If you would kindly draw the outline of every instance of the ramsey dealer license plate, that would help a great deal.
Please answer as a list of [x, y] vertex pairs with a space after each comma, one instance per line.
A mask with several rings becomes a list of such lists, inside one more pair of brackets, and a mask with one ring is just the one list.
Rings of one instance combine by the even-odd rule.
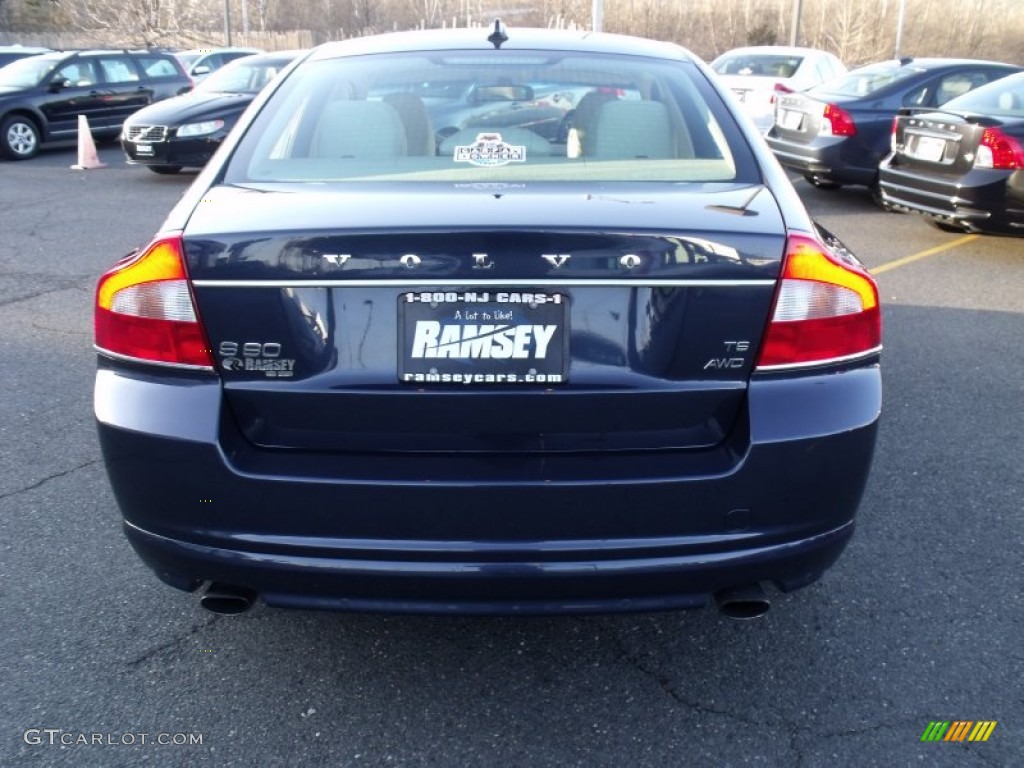
[[399, 380], [404, 383], [471, 384], [558, 384], [567, 382], [568, 338], [568, 299], [561, 294], [514, 291], [434, 291], [404, 293], [399, 298]]

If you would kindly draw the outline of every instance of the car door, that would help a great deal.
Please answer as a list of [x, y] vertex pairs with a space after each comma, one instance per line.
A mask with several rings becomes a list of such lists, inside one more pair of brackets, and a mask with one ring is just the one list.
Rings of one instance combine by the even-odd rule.
[[102, 91], [101, 106], [97, 109], [96, 122], [90, 124], [95, 128], [107, 129], [112, 128], [119, 129], [124, 120], [134, 112], [152, 102], [154, 92], [143, 81], [133, 59], [127, 55], [108, 54], [96, 57], [96, 67], [102, 78], [101, 87]]
[[47, 120], [49, 137], [54, 139], [73, 138], [77, 133], [78, 115], [85, 115], [92, 126], [104, 107], [104, 93], [99, 82], [100, 76], [92, 59], [75, 56], [59, 66], [49, 79], [46, 86], [46, 95], [39, 106]]

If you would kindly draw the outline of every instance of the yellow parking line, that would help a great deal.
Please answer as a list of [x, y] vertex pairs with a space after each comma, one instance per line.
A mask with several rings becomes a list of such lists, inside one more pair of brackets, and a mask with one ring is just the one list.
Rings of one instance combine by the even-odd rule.
[[874, 268], [870, 269], [871, 274], [877, 275], [882, 273], [928, 257], [933, 255], [947, 251], [972, 242], [981, 236], [974, 234], [970, 234], [953, 241], [901, 258], [886, 263]]

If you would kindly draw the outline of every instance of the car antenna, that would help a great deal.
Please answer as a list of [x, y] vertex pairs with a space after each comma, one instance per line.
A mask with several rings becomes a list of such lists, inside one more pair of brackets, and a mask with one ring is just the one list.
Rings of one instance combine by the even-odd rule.
[[742, 216], [756, 216], [757, 212], [749, 209], [750, 205], [753, 201], [760, 193], [764, 189], [764, 185], [757, 185], [739, 205], [723, 205], [719, 204], [706, 206], [706, 210], [709, 210]]
[[494, 28], [492, 33], [488, 36], [487, 40], [493, 44], [496, 49], [500, 49], [501, 45], [508, 40], [508, 37], [505, 26], [499, 18], [496, 18], [494, 22]]

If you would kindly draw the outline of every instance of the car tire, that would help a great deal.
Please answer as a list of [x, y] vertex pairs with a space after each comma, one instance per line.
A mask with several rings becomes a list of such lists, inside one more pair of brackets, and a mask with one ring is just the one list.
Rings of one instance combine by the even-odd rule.
[[171, 175], [176, 174], [182, 170], [183, 166], [169, 165], [162, 166], [146, 166], [149, 170], [155, 173], [163, 175]]
[[946, 233], [961, 234], [968, 232], [966, 228], [943, 221], [927, 217], [929, 223], [936, 228]]
[[41, 138], [39, 128], [32, 119], [21, 115], [12, 115], [5, 118], [0, 125], [0, 153], [12, 160], [27, 160], [38, 154]]
[[902, 213], [902, 212], [894, 208], [884, 197], [881, 190], [880, 185], [876, 182], [870, 186], [870, 193], [873, 201], [882, 211], [893, 213]]
[[836, 190], [841, 188], [841, 184], [823, 179], [813, 174], [805, 174], [804, 178], [808, 183], [816, 188], [824, 190]]

